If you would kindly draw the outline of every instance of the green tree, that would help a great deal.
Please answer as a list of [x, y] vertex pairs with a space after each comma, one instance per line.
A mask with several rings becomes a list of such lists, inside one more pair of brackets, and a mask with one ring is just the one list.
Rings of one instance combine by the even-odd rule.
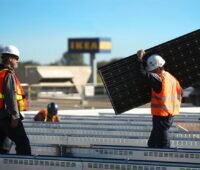
[[19, 62], [19, 67], [23, 67], [27, 65], [41, 65], [39, 64], [41, 63], [37, 62], [31, 60], [27, 60], [29, 61]]
[[75, 66], [80, 65], [85, 65], [84, 61], [83, 54], [73, 54], [66, 52], [65, 52], [62, 57], [58, 62], [60, 65], [77, 65]]
[[0, 45], [0, 53], [3, 49], [3, 46]]

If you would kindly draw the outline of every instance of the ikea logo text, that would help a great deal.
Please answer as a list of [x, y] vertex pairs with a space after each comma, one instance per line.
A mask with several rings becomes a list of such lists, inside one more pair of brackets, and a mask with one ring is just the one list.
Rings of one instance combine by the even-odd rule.
[[69, 39], [68, 42], [68, 51], [71, 53], [93, 53], [106, 52], [110, 52], [111, 50], [111, 43], [110, 39], [91, 38], [83, 39], [77, 38], [75, 39]]

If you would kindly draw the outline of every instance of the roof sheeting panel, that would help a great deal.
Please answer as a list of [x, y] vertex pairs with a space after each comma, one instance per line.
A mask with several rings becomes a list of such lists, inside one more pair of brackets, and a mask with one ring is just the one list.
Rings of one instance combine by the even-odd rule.
[[64, 78], [69, 79], [74, 77], [74, 75], [69, 71], [68, 71], [67, 67], [62, 67], [46, 66], [38, 66], [37, 69], [38, 73], [40, 74], [42, 78], [53, 78], [57, 79], [60, 78]]
[[[36, 69], [39, 74], [42, 80], [43, 79], [54, 79], [65, 78], [67, 79], [72, 78], [73, 80], [73, 82], [76, 87], [76, 88], [81, 95], [83, 91], [83, 85], [84, 87], [87, 83], [91, 74], [91, 67], [89, 66], [29, 66], [29, 69], [33, 67], [33, 68], [37, 68]], [[36, 84], [37, 82], [33, 83]]]

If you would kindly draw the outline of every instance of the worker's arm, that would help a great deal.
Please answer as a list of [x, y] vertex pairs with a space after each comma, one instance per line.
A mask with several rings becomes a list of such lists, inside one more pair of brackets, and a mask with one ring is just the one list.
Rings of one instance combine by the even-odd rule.
[[38, 117], [39, 113], [37, 113], [33, 118], [34, 121], [38, 121]]
[[3, 85], [4, 90], [4, 94], [5, 108], [6, 112], [11, 116], [11, 126], [12, 126], [14, 122], [14, 126], [12, 127], [16, 127], [18, 122], [17, 120], [21, 119], [20, 118], [20, 113], [18, 107], [16, 96], [16, 82], [14, 77], [12, 73], [8, 72], [5, 77], [4, 82], [4, 87]]
[[146, 64], [146, 62], [141, 59], [143, 58], [139, 56], [137, 57], [138, 63], [138, 67], [139, 65], [138, 71], [139, 69], [139, 74], [143, 76], [147, 81], [150, 87], [157, 93], [159, 93], [162, 89], [162, 82], [160, 77], [155, 73], [148, 72], [145, 70]]
[[182, 101], [183, 93], [182, 87], [181, 86], [179, 82], [177, 80], [176, 83], [176, 90], [178, 94], [178, 98], [180, 102]]

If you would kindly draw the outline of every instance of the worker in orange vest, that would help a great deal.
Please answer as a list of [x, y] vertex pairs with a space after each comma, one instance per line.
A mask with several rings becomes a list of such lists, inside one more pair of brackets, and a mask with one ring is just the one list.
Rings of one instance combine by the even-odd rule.
[[59, 122], [59, 116], [57, 115], [58, 111], [58, 105], [56, 103], [52, 102], [47, 105], [47, 109], [41, 109], [34, 117], [34, 121], [38, 121], [49, 122]]
[[27, 110], [27, 104], [25, 96], [24, 91], [17, 76], [14, 71], [18, 64], [19, 56], [19, 51], [15, 46], [9, 45], [11, 46], [7, 46], [1, 51], [0, 55], [1, 54], [2, 63], [0, 66], [0, 150], [2, 149], [5, 141], [9, 141], [6, 139], [7, 137], [10, 139], [15, 143], [16, 147], [16, 153], [20, 155], [31, 155], [31, 150], [29, 140], [24, 129], [24, 127], [21, 120], [23, 119], [23, 118], [20, 112], [21, 111]]
[[146, 54], [144, 50], [139, 50], [137, 53], [139, 65], [140, 66], [139, 71], [142, 76], [146, 79], [151, 88], [151, 112], [152, 116], [153, 126], [148, 142], [148, 147], [155, 148], [170, 148], [169, 130], [173, 123], [174, 116], [179, 114], [182, 96], [182, 89], [177, 79], [168, 72], [164, 70], [165, 60], [160, 56], [156, 54], [149, 56], [146, 61], [142, 59]]

